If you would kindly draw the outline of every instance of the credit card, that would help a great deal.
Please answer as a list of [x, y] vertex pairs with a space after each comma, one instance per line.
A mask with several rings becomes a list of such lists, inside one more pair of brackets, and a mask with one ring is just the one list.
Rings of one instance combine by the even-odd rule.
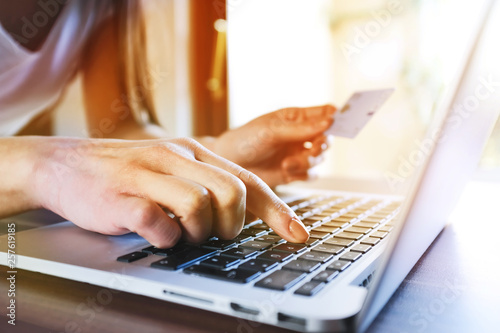
[[349, 138], [354, 138], [365, 126], [375, 113], [385, 102], [391, 95], [394, 91], [394, 87], [388, 89], [372, 90], [355, 92], [349, 99], [342, 108], [337, 111], [334, 115], [334, 122], [330, 128], [324, 134]]

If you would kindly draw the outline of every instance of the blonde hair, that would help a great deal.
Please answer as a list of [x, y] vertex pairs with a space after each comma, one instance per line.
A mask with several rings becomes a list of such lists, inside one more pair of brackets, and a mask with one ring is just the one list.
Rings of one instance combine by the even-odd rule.
[[[153, 92], [147, 80], [150, 78], [147, 58], [146, 27], [143, 8], [140, 0], [113, 0], [113, 19], [118, 33], [119, 67], [121, 89], [125, 94], [128, 105], [136, 121], [140, 123], [151, 123], [158, 124], [158, 118], [155, 110]], [[134, 96], [138, 93], [141, 96]]]

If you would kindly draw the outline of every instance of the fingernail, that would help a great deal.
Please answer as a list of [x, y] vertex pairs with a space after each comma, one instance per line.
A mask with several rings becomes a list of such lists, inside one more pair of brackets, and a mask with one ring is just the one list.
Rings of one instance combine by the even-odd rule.
[[302, 243], [306, 242], [309, 238], [309, 234], [302, 222], [299, 220], [297, 216], [294, 216], [291, 221], [289, 227], [289, 229], [293, 236], [296, 238], [297, 242]]

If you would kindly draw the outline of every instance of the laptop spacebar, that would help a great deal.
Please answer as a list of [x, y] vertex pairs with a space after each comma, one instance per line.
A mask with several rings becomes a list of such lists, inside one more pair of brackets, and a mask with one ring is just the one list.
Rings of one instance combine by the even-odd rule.
[[190, 248], [192, 249], [185, 250], [179, 253], [169, 256], [165, 258], [152, 263], [151, 267], [169, 270], [175, 270], [180, 269], [186, 267], [195, 262], [203, 259], [213, 254], [217, 253], [217, 250], [204, 249], [200, 248]]

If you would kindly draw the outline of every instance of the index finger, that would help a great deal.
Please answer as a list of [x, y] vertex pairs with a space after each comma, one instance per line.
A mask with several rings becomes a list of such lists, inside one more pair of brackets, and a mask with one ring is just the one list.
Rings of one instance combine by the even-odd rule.
[[254, 174], [232, 162], [219, 156], [200, 145], [194, 149], [196, 158], [202, 162], [208, 163], [227, 171], [240, 179], [245, 185], [247, 189], [247, 210], [254, 214], [263, 220], [280, 236], [288, 241], [296, 243], [303, 243], [308, 240], [309, 234], [305, 227], [292, 209], [277, 196], [269, 187], [266, 183]]
[[280, 116], [289, 121], [303, 122], [314, 121], [319, 119], [331, 117], [335, 113], [336, 109], [335, 106], [328, 104], [324, 105], [307, 107], [292, 107], [286, 108], [279, 110]]

